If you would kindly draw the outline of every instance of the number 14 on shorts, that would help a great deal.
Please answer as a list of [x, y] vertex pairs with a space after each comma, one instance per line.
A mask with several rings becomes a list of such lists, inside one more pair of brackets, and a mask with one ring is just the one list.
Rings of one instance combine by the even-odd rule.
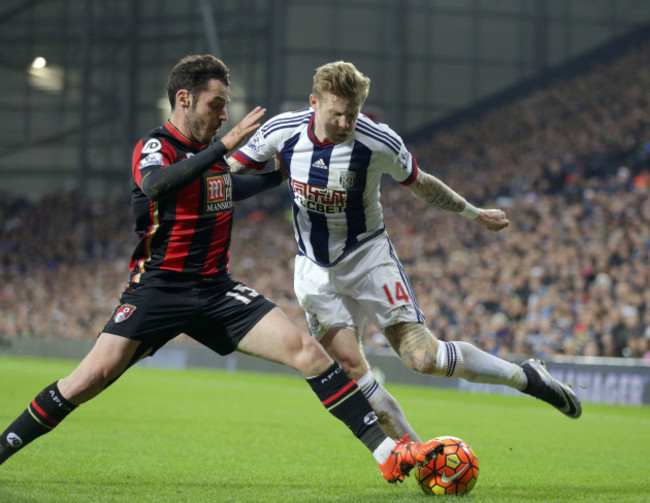
[[407, 292], [402, 283], [398, 281], [394, 285], [392, 289], [388, 284], [384, 284], [382, 287], [391, 306], [395, 305], [395, 300], [410, 303], [410, 298]]

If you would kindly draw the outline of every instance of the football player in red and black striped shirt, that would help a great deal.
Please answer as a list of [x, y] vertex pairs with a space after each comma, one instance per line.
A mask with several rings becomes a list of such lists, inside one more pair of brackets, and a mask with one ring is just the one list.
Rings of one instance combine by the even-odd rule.
[[220, 140], [214, 137], [228, 116], [229, 88], [229, 71], [221, 61], [210, 55], [184, 57], [171, 71], [167, 86], [172, 112], [167, 123], [146, 135], [136, 146], [133, 156], [133, 206], [138, 242], [131, 259], [129, 283], [111, 317], [100, 334], [94, 347], [70, 375], [46, 387], [0, 437], [0, 463], [39, 436], [50, 431], [78, 406], [99, 394], [138, 360], [151, 355], [180, 333], [184, 333], [221, 355], [229, 354], [235, 350], [287, 365], [301, 372], [321, 401], [333, 415], [343, 421], [372, 452], [388, 482], [401, 481], [415, 465], [434, 457], [443, 446], [440, 442], [418, 443], [391, 440], [381, 428], [370, 405], [358, 387], [328, 355], [317, 341], [294, 326], [280, 309], [254, 290], [231, 278], [228, 271], [228, 253], [232, 227], [233, 201], [245, 198], [280, 183], [283, 175], [278, 171], [250, 177], [231, 174], [224, 156], [257, 128], [265, 110], [258, 106]]

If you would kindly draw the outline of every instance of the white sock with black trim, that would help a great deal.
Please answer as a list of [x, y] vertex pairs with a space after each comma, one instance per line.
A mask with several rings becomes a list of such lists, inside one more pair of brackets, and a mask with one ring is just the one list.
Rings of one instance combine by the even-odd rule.
[[439, 345], [437, 355], [436, 376], [459, 377], [471, 382], [506, 385], [519, 390], [523, 390], [528, 382], [523, 370], [520, 366], [506, 361], [483, 351], [469, 343], [461, 341], [448, 342], [438, 341]]

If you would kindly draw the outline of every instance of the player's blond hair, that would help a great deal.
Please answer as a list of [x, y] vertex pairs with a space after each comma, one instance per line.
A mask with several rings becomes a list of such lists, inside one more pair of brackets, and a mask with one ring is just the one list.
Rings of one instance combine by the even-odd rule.
[[337, 61], [323, 65], [317, 69], [313, 79], [313, 94], [320, 99], [324, 97], [325, 93], [329, 93], [342, 98], [358, 100], [359, 104], [363, 104], [368, 96], [370, 85], [370, 79], [363, 74], [351, 63], [343, 61]]

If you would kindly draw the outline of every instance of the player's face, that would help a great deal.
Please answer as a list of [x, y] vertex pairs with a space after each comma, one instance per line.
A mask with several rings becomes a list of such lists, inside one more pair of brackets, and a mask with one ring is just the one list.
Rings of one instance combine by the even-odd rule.
[[229, 101], [229, 87], [221, 81], [216, 79], [209, 80], [208, 87], [195, 98], [191, 97], [191, 104], [185, 111], [185, 115], [186, 125], [190, 133], [190, 139], [202, 144], [206, 144], [210, 143], [222, 125], [228, 118], [227, 109], [227, 105]]
[[310, 95], [310, 104], [315, 111], [314, 126], [314, 134], [319, 141], [324, 142], [340, 143], [346, 140], [354, 130], [361, 106], [360, 101], [343, 98], [330, 93], [325, 93], [323, 97], [319, 98], [314, 95]]

